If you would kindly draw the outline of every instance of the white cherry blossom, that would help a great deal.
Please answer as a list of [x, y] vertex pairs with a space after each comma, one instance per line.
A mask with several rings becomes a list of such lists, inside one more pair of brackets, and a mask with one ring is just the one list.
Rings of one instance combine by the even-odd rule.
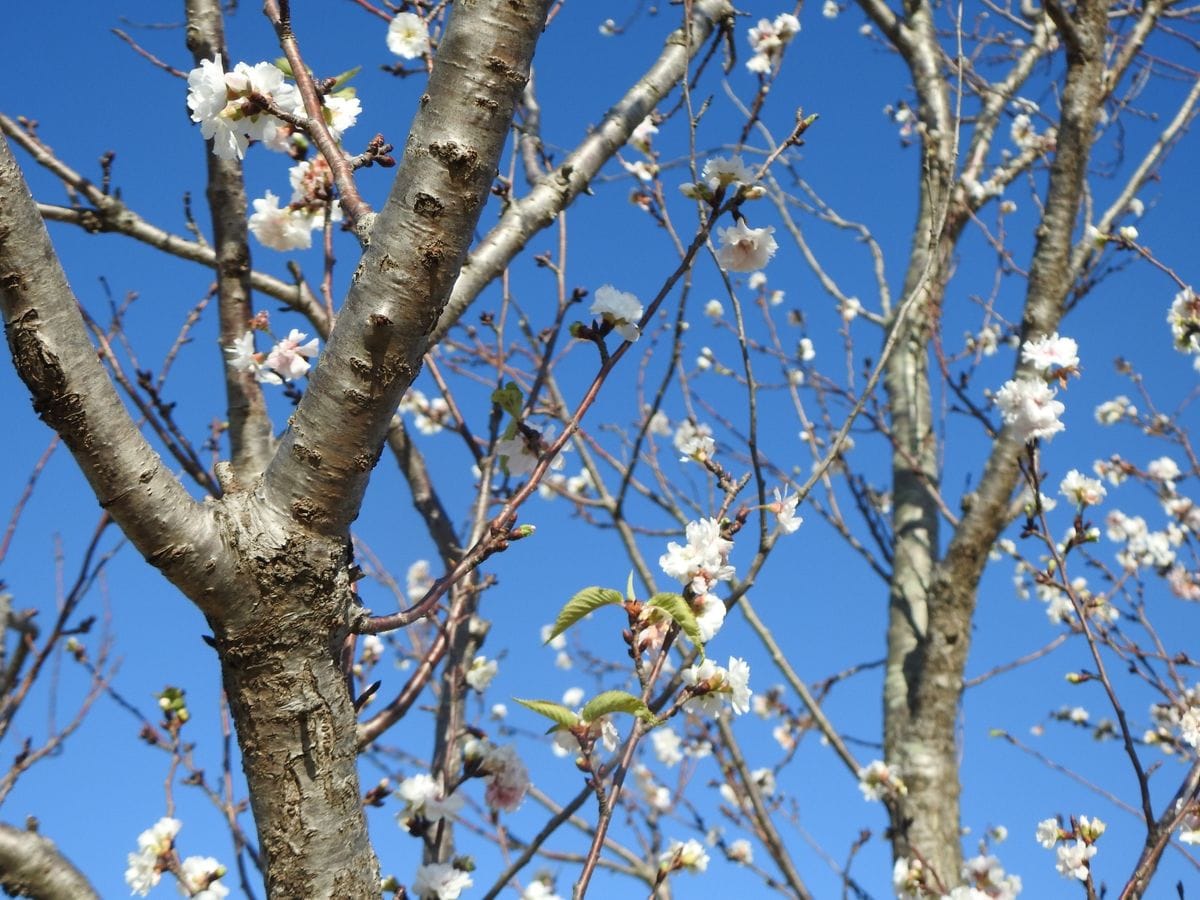
[[473, 880], [468, 872], [461, 870], [448, 863], [429, 863], [418, 868], [413, 884], [412, 894], [421, 898], [433, 897], [437, 900], [457, 900], [465, 889], [473, 885]]
[[613, 325], [614, 330], [627, 341], [634, 342], [641, 336], [638, 325], [644, 311], [643, 306], [636, 296], [631, 293], [619, 291], [611, 285], [604, 285], [596, 290], [590, 312], [594, 316], [600, 318]]
[[772, 235], [775, 228], [769, 226], [762, 228], [749, 228], [743, 218], [733, 226], [718, 230], [721, 246], [717, 252], [717, 261], [721, 266], [730, 271], [748, 272], [762, 269], [776, 252], [778, 245]]
[[420, 58], [430, 50], [430, 42], [428, 28], [424, 20], [418, 15], [411, 13], [399, 13], [394, 17], [389, 25], [387, 36], [387, 48], [394, 54], [406, 59]]

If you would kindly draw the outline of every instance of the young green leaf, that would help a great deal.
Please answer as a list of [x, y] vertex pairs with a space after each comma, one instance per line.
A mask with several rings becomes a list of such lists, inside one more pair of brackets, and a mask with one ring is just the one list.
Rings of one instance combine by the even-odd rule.
[[674, 593], [665, 592], [656, 594], [648, 601], [647, 605], [662, 610], [673, 619], [688, 638], [700, 651], [703, 659], [703, 644], [700, 634], [700, 630], [693, 611], [681, 595]]
[[576, 713], [561, 704], [545, 700], [529, 700], [518, 698], [513, 698], [519, 703], [529, 709], [553, 721], [558, 725], [570, 728], [580, 723], [580, 717]]
[[495, 390], [492, 394], [491, 400], [514, 419], [520, 420], [524, 399], [523, 395], [518, 385], [514, 382], [510, 381], [502, 388]]
[[594, 586], [583, 589], [572, 597], [561, 610], [552, 630], [547, 638], [547, 642], [564, 632], [576, 622], [594, 610], [606, 605], [621, 604], [623, 600], [619, 591]]
[[645, 721], [655, 722], [656, 718], [643, 701], [636, 697], [624, 691], [611, 690], [599, 694], [585, 705], [580, 714], [583, 719], [590, 722], [604, 716], [619, 712], [633, 715]]
[[342, 88], [354, 77], [361, 71], [362, 67], [361, 65], [343, 72], [335, 77], [335, 81], [329, 93], [333, 93], [338, 91]]

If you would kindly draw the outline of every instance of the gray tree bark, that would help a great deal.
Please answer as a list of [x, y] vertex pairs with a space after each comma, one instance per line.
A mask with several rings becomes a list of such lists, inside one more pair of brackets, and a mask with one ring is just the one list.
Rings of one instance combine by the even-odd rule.
[[99, 896], [86, 878], [70, 861], [63, 856], [53, 842], [32, 829], [24, 830], [0, 823], [0, 886], [8, 896], [36, 898], [36, 900], [98, 900]]
[[[886, 758], [906, 782], [907, 795], [894, 798], [891, 810], [894, 858], [920, 858], [947, 890], [958, 883], [962, 864], [957, 725], [977, 591], [989, 551], [1007, 523], [1007, 508], [1018, 478], [1022, 445], [1002, 432], [985, 464], [979, 487], [971, 497], [944, 553], [939, 546], [938, 469], [939, 448], [933, 424], [928, 353], [944, 298], [951, 257], [967, 215], [965, 196], [954, 194], [953, 122], [927, 4], [909, 6], [904, 21], [891, 16], [884, 7], [863, 3], [909, 63], [918, 95], [923, 151], [919, 208], [904, 295], [923, 294], [917, 312], [903, 322], [903, 340], [889, 362], [886, 381], [893, 446], [893, 569], [889, 599], [887, 664], [884, 697]], [[1072, 284], [1071, 251], [1097, 119], [1105, 89], [1103, 57], [1107, 22], [1104, 4], [1088, 0], [1067, 14], [1056, 5], [1046, 7], [1067, 46], [1067, 72], [1062, 95], [1058, 138], [1027, 288], [1021, 339], [1051, 334], [1058, 329]], [[1013, 76], [1017, 84], [1029, 70], [1018, 66]]]
[[[198, 504], [169, 472], [127, 414], [87, 338], [76, 303], [38, 212], [6, 143], [0, 139], [0, 295], [10, 350], [40, 416], [63, 437], [100, 500], [141, 553], [202, 609], [212, 626], [248, 781], [271, 898], [380, 896], [379, 867], [368, 837], [357, 778], [356, 716], [339, 660], [344, 640], [362, 613], [351, 590], [349, 530], [401, 396], [419, 370], [427, 336], [439, 320], [486, 199], [549, 5], [548, 0], [520, 4], [483, 0], [455, 5], [389, 199], [375, 220], [349, 295], [307, 392], [274, 454], [255, 406], [256, 385], [228, 379], [231, 419], [241, 416], [232, 477], [222, 498]], [[223, 332], [237, 335], [248, 310], [244, 214], [239, 171], [213, 163], [210, 175]], [[189, 38], [198, 59], [217, 52], [222, 42], [213, 4], [191, 0]]]

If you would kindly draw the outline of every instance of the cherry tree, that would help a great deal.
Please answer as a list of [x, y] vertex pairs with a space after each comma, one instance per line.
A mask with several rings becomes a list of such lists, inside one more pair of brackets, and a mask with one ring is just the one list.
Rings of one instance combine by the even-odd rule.
[[[1198, 867], [1187, 846], [1200, 841], [1200, 691], [1184, 635], [1200, 585], [1188, 387], [1152, 385], [1159, 368], [1200, 361], [1200, 300], [1166, 253], [1141, 238], [1163, 189], [1195, 190], [1167, 158], [1188, 144], [1200, 83], [1188, 56], [1199, 38], [1195, 10], [1176, 3], [838, 4], [739, 13], [725, 0], [695, 0], [587, 23], [623, 84], [574, 136], [555, 129], [544, 76], [572, 54], [574, 6], [563, 2], [351, 3], [328, 14], [376, 36], [345, 67], [321, 71], [338, 36], [299, 4], [265, 0], [272, 43], [253, 46], [217, 0], [184, 0], [182, 30], [117, 32], [148, 78], [171, 81], [180, 108], [145, 113], [188, 135], [204, 168], [205, 207], [185, 201], [171, 227], [122, 198], [118, 128], [94, 178], [54, 132], [53, 109], [0, 113], [0, 285], [10, 357], [52, 444], [20, 483], [2, 559], [60, 441], [101, 507], [76, 576], [43, 608], [5, 591], [0, 738], [20, 734], [0, 803], [49, 756], [81, 751], [85, 718], [119, 710], [167, 761], [165, 806], [129, 837], [125, 883], [143, 896], [167, 880], [188, 896], [348, 897], [585, 894], [592, 888], [664, 896], [723, 863], [739, 885], [801, 897], [892, 889], [901, 897], [1016, 897], [1023, 881], [998, 859], [1010, 829], [1082, 896], [1142, 897], [1162, 866]], [[114, 672], [118, 645], [97, 622], [114, 531], [203, 617], [219, 666], [226, 752], [214, 777], [199, 755], [222, 736], [179, 684], [164, 684], [149, 715]], [[92, 303], [71, 282], [69, 243], [82, 237], [164, 254], [204, 295], [189, 309], [154, 310], [175, 336], [147, 366], [134, 296]], [[1003, 723], [963, 716], [971, 693], [1034, 668], [1057, 672], [1064, 696], [1086, 692], [1100, 719], [1072, 699], [1036, 728], [1094, 740], [1121, 780], [1098, 786]], [[1012, 761], [1031, 758], [1090, 787], [1093, 809], [1036, 796], [1009, 825], [964, 816], [965, 775], [981, 736]], [[875, 593], [874, 618], [845, 614], [833, 673], [814, 674], [805, 659], [817, 640], [788, 603], [823, 554], [855, 569], [822, 577]], [[98, 897], [89, 874], [35, 827], [0, 826], [0, 885], [34, 897]], [[806, 78], [826, 27], [890, 67], [891, 104], [840, 114]], [[1136, 276], [1144, 300], [1125, 356], [1107, 376], [1092, 309], [1112, 283]], [[981, 664], [971, 650], [996, 582], [1013, 610], [1036, 594], [1041, 639], [991, 641]], [[193, 843], [175, 795], [203, 794], [232, 842], [232, 857]], [[499, 673], [540, 641], [548, 665], [586, 672], [566, 692], [528, 674], [501, 695]], [[62, 664], [79, 680], [73, 719], [38, 730], [30, 698], [57, 695]], [[846, 203], [838, 189], [862, 165], [888, 166], [892, 196]], [[796, 798], [828, 780], [855, 812], [800, 819]], [[411, 99], [412, 117], [364, 137], [362, 124], [389, 91]], [[886, 128], [887, 148], [854, 144], [829, 122]], [[595, 551], [575, 569], [548, 560], [569, 536]], [[178, 365], [192, 365], [225, 396], [179, 384]], [[839, 698], [867, 692], [881, 713], [852, 715]], [[1074, 437], [1091, 429], [1114, 436], [1101, 452]]]

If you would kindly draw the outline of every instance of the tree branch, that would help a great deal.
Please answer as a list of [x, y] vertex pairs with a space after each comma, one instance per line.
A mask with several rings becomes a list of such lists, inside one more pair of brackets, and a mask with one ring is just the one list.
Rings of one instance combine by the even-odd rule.
[[0, 824], [0, 887], [11, 896], [36, 898], [40, 900], [99, 900], [99, 896], [87, 879], [58, 849], [53, 842], [37, 833], [35, 821], [31, 820], [26, 831], [7, 824]]
[[[273, 430], [261, 387], [252, 372], [235, 370], [226, 363], [224, 351], [247, 331], [252, 316], [248, 222], [242, 163], [239, 159], [222, 159], [212, 152], [206, 141], [207, 193], [215, 247], [221, 362], [226, 394], [228, 430], [233, 471], [242, 483], [248, 484], [258, 477], [269, 462], [274, 442]], [[186, 0], [187, 42], [197, 66], [220, 55], [227, 60], [220, 0]]]
[[90, 344], [75, 300], [38, 211], [5, 139], [0, 138], [0, 302], [5, 318], [6, 334], [16, 370], [31, 392], [37, 414], [63, 438], [102, 505], [110, 513], [143, 556], [195, 599], [208, 587], [227, 558], [219, 542], [211, 515], [193, 500], [132, 422]]
[[627, 141], [634, 129], [686, 74], [689, 61], [699, 51], [718, 23], [734, 13], [728, 0], [696, 0], [688, 26], [670, 34], [658, 59], [608, 112], [604, 119], [556, 169], [544, 177], [529, 193], [509, 205], [493, 229], [474, 247], [457, 280], [449, 301], [428, 341], [429, 345], [439, 343], [483, 289], [502, 272], [532, 237], [552, 223], [559, 212], [568, 206], [579, 194], [587, 191], [591, 180]]
[[400, 398], [419, 370], [427, 336], [434, 327], [454, 283], [488, 193], [548, 6], [548, 0], [517, 6], [492, 0], [455, 7], [408, 140], [403, 162], [386, 205], [374, 223], [370, 241], [321, 362], [264, 479], [263, 496], [268, 504], [314, 529], [329, 534], [342, 533], [356, 517], [371, 470], [378, 456]]

